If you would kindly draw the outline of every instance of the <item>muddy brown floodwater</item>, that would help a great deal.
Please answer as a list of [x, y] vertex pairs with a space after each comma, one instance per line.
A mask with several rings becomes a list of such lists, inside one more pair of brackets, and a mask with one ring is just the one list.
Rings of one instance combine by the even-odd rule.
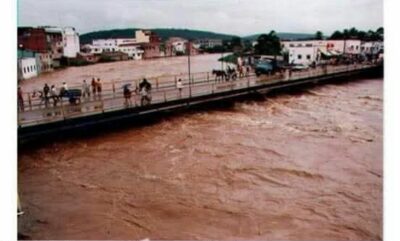
[[240, 102], [225, 108], [177, 115], [143, 127], [134, 127], [97, 136], [48, 144], [37, 149], [19, 152], [19, 192], [25, 214], [19, 218], [19, 231], [33, 239], [265, 239], [292, 240], [382, 240], [382, 111], [383, 79], [365, 79], [344, 84], [319, 86], [296, 94], [284, 94], [268, 97], [264, 100], [252, 100]]

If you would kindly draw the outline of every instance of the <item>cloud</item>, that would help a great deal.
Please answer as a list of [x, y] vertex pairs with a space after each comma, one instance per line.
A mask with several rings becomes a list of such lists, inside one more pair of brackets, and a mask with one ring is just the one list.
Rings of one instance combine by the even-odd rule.
[[328, 34], [337, 29], [349, 28], [353, 26], [364, 30], [375, 29], [383, 25], [383, 5], [382, 0], [337, 0], [333, 1], [321, 0], [304, 0], [300, 1], [286, 0], [186, 0], [96, 0], [19, 0], [18, 26], [58, 25], [63, 26], [75, 26], [79, 32], [83, 33], [91, 31], [115, 28], [126, 28], [133, 27], [150, 28], [167, 27], [196, 29], [241, 35], [263, 32], [267, 32], [273, 29], [280, 32], [305, 32], [312, 33], [319, 29]]

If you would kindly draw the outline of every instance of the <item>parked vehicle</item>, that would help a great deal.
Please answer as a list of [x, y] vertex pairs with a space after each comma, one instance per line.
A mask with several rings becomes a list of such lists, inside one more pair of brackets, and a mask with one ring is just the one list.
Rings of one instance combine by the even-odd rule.
[[292, 66], [291, 64], [291, 69], [294, 71], [299, 71], [306, 70], [310, 67], [304, 64], [293, 64]]
[[273, 60], [269, 59], [265, 59], [258, 61], [258, 62], [255, 66], [255, 72], [257, 76], [261, 75], [262, 74], [273, 74], [282, 70], [283, 68], [284, 70], [284, 62], [282, 61]]
[[61, 92], [59, 97], [62, 98], [68, 98], [68, 101], [72, 104], [76, 104], [81, 102], [82, 92], [80, 89], [69, 89], [71, 90]]
[[274, 72], [274, 68], [272, 64], [272, 63], [264, 61], [262, 62], [258, 62], [260, 63], [256, 64], [255, 69], [256, 76], [260, 76], [262, 74], [272, 74], [273, 70]]

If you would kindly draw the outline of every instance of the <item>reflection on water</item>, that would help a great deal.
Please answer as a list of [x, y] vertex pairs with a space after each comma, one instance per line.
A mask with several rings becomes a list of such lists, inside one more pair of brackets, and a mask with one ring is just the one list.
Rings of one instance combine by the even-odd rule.
[[263, 101], [251, 101], [238, 103], [226, 109], [200, 112], [173, 117], [148, 126], [134, 128], [85, 139], [55, 143], [36, 150], [19, 154], [19, 191], [25, 214], [19, 221], [20, 232], [35, 239], [138, 239], [147, 237], [151, 239], [240, 239], [321, 240], [353, 240], [382, 240], [382, 80], [371, 79], [340, 85], [326, 85], [296, 94], [269, 97]]

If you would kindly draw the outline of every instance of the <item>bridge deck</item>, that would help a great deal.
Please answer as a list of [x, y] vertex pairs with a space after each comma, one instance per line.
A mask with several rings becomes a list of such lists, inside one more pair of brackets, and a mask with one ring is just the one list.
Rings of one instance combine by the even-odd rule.
[[[304, 79], [327, 76], [342, 73], [348, 73], [369, 68], [376, 67], [373, 65], [349, 65], [345, 66], [328, 66], [325, 68], [319, 68], [298, 72], [293, 72], [290, 77], [286, 74], [281, 74], [257, 77], [253, 74], [239, 78], [233, 81], [216, 81], [214, 77], [206, 77], [189, 80], [187, 79], [183, 80], [183, 89], [181, 95], [176, 87], [175, 80], [165, 81], [156, 85], [153, 82], [153, 90], [151, 91], [152, 101], [145, 108], [158, 105], [162, 103], [166, 104], [185, 100], [189, 103], [198, 97], [205, 96], [211, 96], [234, 91], [239, 90], [245, 91], [257, 87], [269, 85], [276, 83], [289, 83]], [[25, 110], [18, 113], [18, 124], [20, 128], [29, 127], [49, 123], [59, 122], [82, 117], [95, 115], [127, 109], [137, 110], [144, 109], [140, 102], [141, 95], [132, 93], [131, 103], [126, 103], [123, 93], [122, 86], [125, 83], [119, 83], [117, 86], [108, 84], [109, 88], [103, 90], [101, 97], [82, 98], [81, 104], [70, 104], [65, 100], [54, 107], [50, 106], [46, 108], [40, 99], [31, 99], [25, 102]], [[135, 82], [131, 82], [135, 85]]]

